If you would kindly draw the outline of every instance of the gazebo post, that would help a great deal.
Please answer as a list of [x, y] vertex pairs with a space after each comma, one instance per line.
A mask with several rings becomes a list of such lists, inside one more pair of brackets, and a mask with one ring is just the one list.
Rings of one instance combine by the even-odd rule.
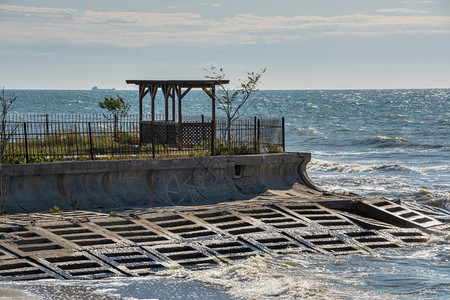
[[175, 85], [172, 89], [171, 95], [172, 101], [172, 121], [175, 122], [176, 118], [176, 109], [175, 92]]
[[211, 88], [211, 90], [212, 98], [211, 96], [212, 102], [212, 121], [215, 121], [215, 87], [214, 84]]
[[165, 121], [168, 122], [169, 116], [169, 105], [168, 101], [170, 90], [171, 87], [167, 85], [163, 85], [162, 88], [163, 93], [165, 102]]
[[181, 86], [177, 86], [176, 88], [178, 101], [178, 122], [179, 140], [179, 145], [181, 145], [183, 141], [182, 122], [182, 104], [181, 100], [182, 100]]
[[155, 100], [157, 92], [158, 86], [156, 85], [152, 85], [148, 87], [150, 88], [149, 89], [151, 98], [151, 113], [152, 121], [155, 121]]
[[151, 100], [151, 114], [152, 122], [155, 121], [155, 98], [152, 93], [151, 97], [152, 95]]
[[214, 154], [214, 144], [216, 137], [216, 131], [215, 108], [215, 86], [214, 84], [211, 88], [211, 90], [212, 98], [211, 96], [212, 102], [212, 119], [211, 124], [212, 135], [211, 148], [211, 156], [215, 155]]
[[142, 85], [139, 85], [139, 122], [141, 122], [143, 118], [143, 99], [145, 95], [144, 91], [145, 89], [146, 88]]

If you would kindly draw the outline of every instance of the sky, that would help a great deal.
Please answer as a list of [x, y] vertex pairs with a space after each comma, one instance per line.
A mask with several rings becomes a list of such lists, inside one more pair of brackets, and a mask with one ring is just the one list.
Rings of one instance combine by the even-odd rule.
[[266, 70], [260, 85], [260, 89], [355, 89], [406, 88], [450, 88], [450, 0], [182, 0], [123, 0], [0, 0], [0, 86], [10, 89], [91, 89], [94, 85], [100, 88], [137, 89], [125, 83], [126, 79], [204, 79], [210, 66], [222, 67], [232, 87], [238, 85], [240, 79], [245, 79], [247, 72]]

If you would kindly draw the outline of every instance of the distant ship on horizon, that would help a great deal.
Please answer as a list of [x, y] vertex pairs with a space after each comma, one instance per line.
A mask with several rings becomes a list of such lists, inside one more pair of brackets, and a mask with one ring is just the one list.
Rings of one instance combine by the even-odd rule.
[[115, 90], [115, 88], [100, 89], [96, 86], [93, 86], [91, 90], [94, 90], [92, 91], [97, 90]]

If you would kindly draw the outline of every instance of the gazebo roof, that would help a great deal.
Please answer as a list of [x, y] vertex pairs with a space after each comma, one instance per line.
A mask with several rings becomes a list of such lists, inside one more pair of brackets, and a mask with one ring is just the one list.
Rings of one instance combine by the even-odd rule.
[[222, 84], [228, 84], [230, 80], [126, 80], [126, 84], [133, 84], [141, 86], [177, 86], [183, 88], [203, 88], [210, 87]]

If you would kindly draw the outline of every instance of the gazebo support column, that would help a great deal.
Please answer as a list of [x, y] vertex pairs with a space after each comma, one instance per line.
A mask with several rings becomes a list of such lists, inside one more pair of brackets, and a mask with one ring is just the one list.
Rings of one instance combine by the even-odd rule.
[[176, 120], [176, 109], [175, 92], [175, 86], [172, 90], [172, 92], [170, 96], [171, 96], [172, 100], [172, 121], [175, 122]]
[[212, 102], [212, 120], [214, 123], [215, 119], [215, 89], [214, 85], [211, 89], [212, 98], [211, 96]]
[[177, 96], [178, 100], [178, 126], [179, 140], [179, 144], [182, 145], [183, 143], [182, 120], [182, 100], [185, 95], [191, 90], [191, 87], [188, 87], [183, 93], [182, 91], [182, 87], [180, 86], [175, 86], [174, 88], [176, 91]]
[[158, 86], [149, 86], [149, 88], [151, 99], [151, 115], [152, 121], [155, 121], [155, 100], [157, 92]]
[[216, 138], [216, 131], [215, 112], [215, 103], [216, 99], [215, 92], [215, 86], [213, 85], [210, 90], [203, 88], [203, 90], [211, 99], [212, 103], [211, 105], [212, 109], [211, 113], [212, 117], [211, 123], [212, 122], [211, 128], [212, 132], [211, 152], [212, 157], [214, 154], [214, 142]]
[[178, 144], [181, 145], [183, 144], [183, 140], [182, 123], [182, 101], [181, 103], [182, 98], [181, 87], [177, 85], [176, 89], [178, 101], [178, 135], [179, 137]]
[[139, 121], [142, 121], [143, 117], [143, 99], [149, 91], [149, 89], [146, 89], [145, 86], [141, 85], [139, 85]]
[[165, 121], [168, 122], [169, 118], [169, 105], [168, 101], [171, 88], [171, 86], [163, 85], [161, 88], [163, 93], [165, 104]]
[[216, 100], [215, 95], [215, 87], [214, 85], [211, 89], [212, 97], [212, 129], [211, 127], [212, 133], [212, 137], [211, 152], [211, 156], [214, 156], [214, 145], [216, 137], [216, 133], [215, 110], [215, 104]]

